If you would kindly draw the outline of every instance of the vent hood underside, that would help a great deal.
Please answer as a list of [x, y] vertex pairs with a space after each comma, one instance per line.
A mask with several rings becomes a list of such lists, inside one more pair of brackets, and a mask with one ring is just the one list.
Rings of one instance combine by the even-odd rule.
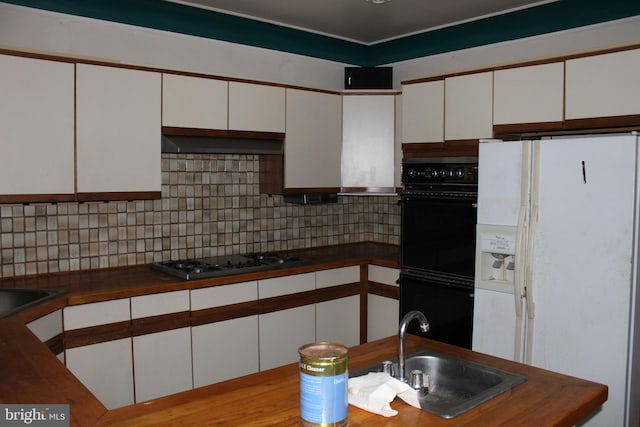
[[163, 129], [163, 134], [161, 138], [161, 152], [166, 153], [207, 154], [283, 154], [284, 134], [276, 133], [235, 132], [231, 131], [195, 132], [173, 130], [167, 132]]

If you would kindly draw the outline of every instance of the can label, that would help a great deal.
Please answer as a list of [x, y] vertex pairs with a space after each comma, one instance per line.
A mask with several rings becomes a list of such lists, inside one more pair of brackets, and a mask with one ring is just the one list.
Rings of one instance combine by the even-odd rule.
[[348, 378], [347, 361], [347, 348], [338, 344], [324, 343], [315, 343], [300, 347], [300, 402], [302, 425], [312, 427], [320, 426], [325, 427], [347, 426], [347, 411], [348, 405], [347, 382]]

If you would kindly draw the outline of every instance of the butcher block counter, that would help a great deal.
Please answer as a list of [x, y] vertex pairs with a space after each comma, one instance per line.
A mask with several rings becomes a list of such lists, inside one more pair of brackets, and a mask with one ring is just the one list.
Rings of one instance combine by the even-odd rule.
[[[527, 381], [455, 418], [447, 420], [408, 405], [396, 398], [390, 405], [400, 413], [390, 419], [349, 405], [348, 412], [349, 426], [475, 426], [572, 426], [598, 408], [607, 398], [606, 386], [488, 356], [411, 335], [407, 339], [407, 352], [428, 349], [485, 364], [526, 376]], [[215, 425], [234, 426], [246, 425], [257, 426], [296, 426], [300, 424], [298, 364], [294, 363], [259, 373], [146, 402], [110, 411], [98, 421], [99, 426], [147, 426], [170, 425], [201, 426]], [[353, 370], [365, 367], [396, 356], [397, 348], [395, 336], [351, 348], [349, 352], [349, 369]]]

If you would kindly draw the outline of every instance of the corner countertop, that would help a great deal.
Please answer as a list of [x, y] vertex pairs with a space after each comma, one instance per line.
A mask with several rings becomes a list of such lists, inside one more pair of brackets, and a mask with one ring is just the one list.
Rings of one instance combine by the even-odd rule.
[[[451, 426], [495, 426], [499, 425], [527, 427], [558, 426], [572, 426], [598, 408], [608, 398], [606, 386], [466, 350], [461, 348], [409, 335], [406, 348], [408, 353], [422, 349], [428, 349], [485, 364], [526, 376], [527, 381], [452, 419], [447, 420], [410, 406], [398, 399], [392, 401], [392, 407], [400, 412], [397, 416], [386, 418], [349, 405], [348, 412], [349, 426]], [[246, 425], [276, 426], [298, 426], [300, 422], [299, 403], [299, 370], [297, 362], [280, 367], [205, 387], [109, 411], [97, 422], [99, 426], [213, 425], [237, 426]], [[349, 369], [353, 371], [396, 356], [396, 337], [389, 337], [349, 349]]]
[[92, 426], [109, 411], [95, 397], [26, 326], [28, 322], [67, 306], [170, 291], [208, 287], [278, 276], [301, 273], [353, 265], [375, 264], [398, 269], [399, 261], [399, 246], [368, 242], [359, 243], [290, 251], [286, 252], [312, 259], [310, 265], [272, 271], [241, 274], [216, 278], [186, 281], [156, 270], [147, 265], [89, 271], [83, 271], [37, 276], [0, 279], [0, 288], [42, 289], [63, 290], [64, 294], [0, 320], [0, 403], [69, 403], [71, 407], [71, 425]]

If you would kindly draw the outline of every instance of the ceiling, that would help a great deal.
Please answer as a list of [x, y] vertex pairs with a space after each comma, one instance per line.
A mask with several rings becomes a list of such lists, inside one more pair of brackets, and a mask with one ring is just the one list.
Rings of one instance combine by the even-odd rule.
[[382, 4], [372, 4], [375, 0], [104, 0], [0, 0], [4, 3], [200, 37], [318, 58], [356, 66], [386, 65], [422, 57], [545, 34], [640, 15], [640, 0], [389, 0]]
[[251, 18], [365, 44], [372, 44], [409, 35], [509, 12], [514, 10], [553, 2], [558, 0], [388, 0], [383, 3], [376, 3], [383, 0], [319, 0], [315, 1], [303, 0], [167, 0], [173, 2]]

